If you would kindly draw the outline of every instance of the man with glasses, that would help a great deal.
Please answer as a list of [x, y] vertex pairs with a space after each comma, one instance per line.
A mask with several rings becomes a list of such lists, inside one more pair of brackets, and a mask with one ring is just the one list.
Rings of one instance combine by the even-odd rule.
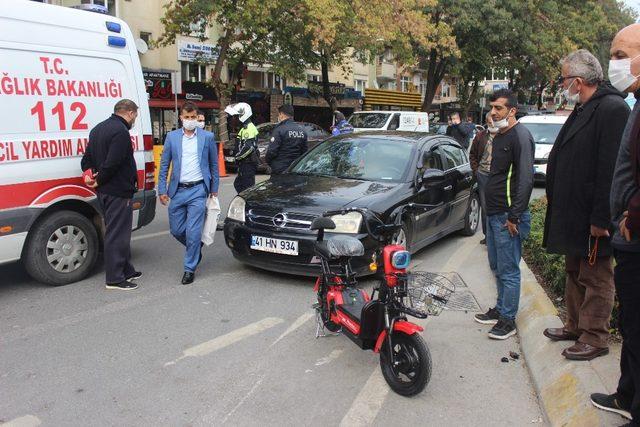
[[596, 57], [586, 50], [582, 49], [570, 54], [561, 61], [562, 72], [560, 83], [566, 99], [577, 104], [562, 128], [550, 153], [547, 169], [546, 191], [548, 203], [543, 243], [549, 253], [564, 255], [566, 274], [565, 297], [567, 311], [566, 322], [563, 328], [546, 328], [543, 335], [554, 341], [575, 341], [573, 345], [563, 350], [562, 355], [571, 360], [588, 360], [608, 354], [609, 320], [614, 300], [614, 287], [610, 240], [611, 228], [609, 203], [612, 179], [619, 146], [629, 111], [622, 93], [603, 81], [603, 70]]

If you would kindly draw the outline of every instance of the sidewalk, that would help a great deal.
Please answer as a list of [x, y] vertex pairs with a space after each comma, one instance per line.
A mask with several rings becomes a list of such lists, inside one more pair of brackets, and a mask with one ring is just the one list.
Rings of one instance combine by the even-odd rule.
[[[518, 332], [516, 344], [527, 369], [540, 406], [547, 419], [536, 422], [554, 426], [618, 426], [628, 422], [623, 417], [596, 409], [590, 402], [589, 395], [595, 392], [613, 393], [616, 388], [619, 372], [620, 344], [610, 346], [610, 354], [590, 362], [574, 362], [566, 360], [561, 354], [564, 348], [570, 346], [570, 342], [552, 342], [541, 334], [545, 328], [563, 325], [556, 309], [523, 260], [521, 264], [522, 276], [522, 289], [519, 314], [517, 320]], [[457, 271], [483, 311], [494, 305], [496, 296], [495, 280], [488, 265], [486, 246], [478, 244], [483, 235], [479, 231], [475, 236], [468, 238], [453, 236], [443, 239], [457, 239], [454, 251], [440, 255], [437, 250], [426, 249], [415, 255], [414, 260], [415, 269], [437, 272]], [[486, 337], [486, 344], [478, 348], [479, 352], [490, 352], [501, 344]], [[482, 328], [482, 332], [488, 331], [487, 327], [475, 323], [473, 319], [474, 311], [467, 312], [469, 328]], [[512, 425], [531, 425], [535, 420], [519, 420], [511, 419]], [[496, 377], [499, 382], [501, 373], [509, 371], [496, 371]], [[510, 359], [509, 363], [519, 363]]]

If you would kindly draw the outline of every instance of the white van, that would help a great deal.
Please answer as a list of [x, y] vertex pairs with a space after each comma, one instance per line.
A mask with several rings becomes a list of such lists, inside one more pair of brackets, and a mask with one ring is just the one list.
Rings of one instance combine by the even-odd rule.
[[542, 183], [546, 182], [546, 172], [549, 154], [561, 129], [568, 117], [564, 115], [544, 114], [538, 115], [530, 115], [524, 116], [519, 120], [531, 133], [535, 142], [534, 177], [535, 182]]
[[429, 122], [428, 113], [422, 112], [400, 111], [396, 112], [392, 111], [359, 111], [353, 113], [348, 121], [354, 129], [354, 132], [367, 131], [380, 131], [391, 130], [421, 132], [429, 132]]
[[54, 285], [76, 282], [88, 275], [95, 263], [101, 246], [103, 223], [95, 193], [84, 185], [81, 176], [80, 160], [87, 146], [89, 130], [112, 114], [115, 103], [122, 98], [129, 98], [139, 105], [139, 116], [131, 133], [138, 173], [138, 191], [133, 198], [135, 228], [148, 224], [154, 218], [156, 198], [154, 179], [153, 144], [147, 97], [141, 67], [131, 31], [124, 22], [111, 16], [25, 0], [15, 0], [0, 7], [0, 188], [0, 264], [22, 259], [28, 273], [38, 281]]

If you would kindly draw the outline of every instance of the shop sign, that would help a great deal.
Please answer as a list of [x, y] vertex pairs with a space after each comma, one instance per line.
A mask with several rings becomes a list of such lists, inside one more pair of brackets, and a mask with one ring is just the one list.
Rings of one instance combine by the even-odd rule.
[[[307, 85], [309, 92], [312, 96], [323, 96], [323, 83], [314, 81], [308, 81]], [[332, 96], [339, 98], [339, 97], [343, 97], [346, 91], [346, 86], [341, 83], [329, 83], [330, 92]]]
[[161, 99], [171, 99], [173, 95], [171, 81], [171, 72], [149, 71], [143, 71], [143, 77], [145, 82], [145, 86], [150, 98]]
[[219, 56], [219, 48], [213, 45], [195, 42], [181, 41], [178, 44], [178, 61], [195, 62], [214, 62]]

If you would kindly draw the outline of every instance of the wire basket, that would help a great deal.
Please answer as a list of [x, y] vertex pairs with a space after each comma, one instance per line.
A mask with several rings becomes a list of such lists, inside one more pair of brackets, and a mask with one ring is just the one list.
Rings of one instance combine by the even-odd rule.
[[406, 307], [420, 315], [417, 317], [436, 316], [442, 312], [455, 290], [455, 285], [450, 279], [443, 275], [435, 273], [423, 272], [412, 272], [407, 275], [407, 295], [404, 302]]

